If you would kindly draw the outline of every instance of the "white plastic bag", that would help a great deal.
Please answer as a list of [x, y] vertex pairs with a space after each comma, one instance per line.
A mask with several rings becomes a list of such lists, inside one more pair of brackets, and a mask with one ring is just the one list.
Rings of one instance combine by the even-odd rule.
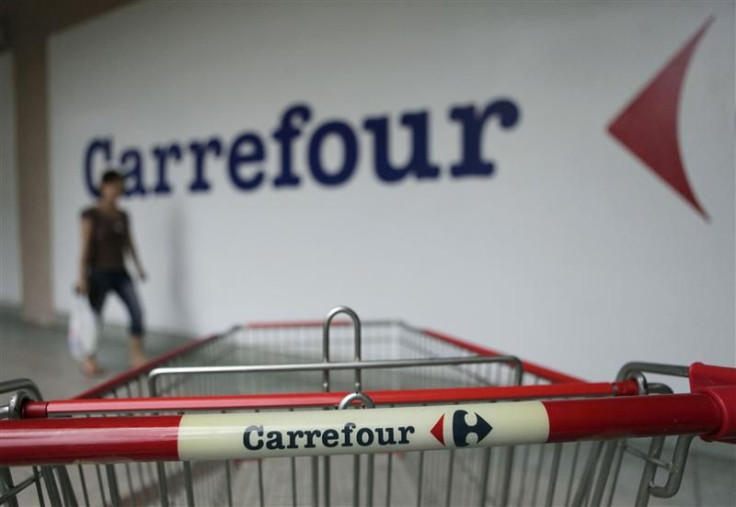
[[97, 348], [98, 335], [97, 320], [86, 296], [82, 295], [75, 295], [75, 296], [69, 319], [68, 338], [68, 342], [71, 353], [76, 359], [81, 361], [95, 353]]

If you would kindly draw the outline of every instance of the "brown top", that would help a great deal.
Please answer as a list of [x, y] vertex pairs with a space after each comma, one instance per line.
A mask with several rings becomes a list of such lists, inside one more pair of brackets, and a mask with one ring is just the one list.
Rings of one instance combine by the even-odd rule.
[[92, 225], [87, 262], [88, 267], [95, 270], [114, 271], [125, 270], [124, 254], [130, 245], [129, 222], [127, 214], [121, 210], [111, 214], [102, 211], [94, 205], [86, 209], [81, 214], [82, 218], [91, 220]]

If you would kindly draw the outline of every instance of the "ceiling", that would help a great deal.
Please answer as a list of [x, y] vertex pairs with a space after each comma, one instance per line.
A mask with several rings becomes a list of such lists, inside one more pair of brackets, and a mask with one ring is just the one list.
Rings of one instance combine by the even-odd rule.
[[26, 38], [45, 37], [51, 33], [100, 15], [110, 10], [138, 0], [0, 0], [0, 51], [7, 50]]

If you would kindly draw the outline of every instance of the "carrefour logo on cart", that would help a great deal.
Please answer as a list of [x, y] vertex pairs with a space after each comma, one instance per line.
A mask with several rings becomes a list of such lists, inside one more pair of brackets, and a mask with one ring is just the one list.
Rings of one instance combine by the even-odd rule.
[[[484, 438], [490, 434], [493, 428], [487, 421], [476, 412], [474, 424], [468, 424], [467, 419], [468, 412], [465, 410], [457, 410], [453, 413], [452, 422], [452, 426], [453, 444], [457, 447], [466, 447], [470, 445], [468, 438], [471, 435], [475, 435], [475, 443], [480, 443]], [[443, 446], [445, 445], [444, 428], [445, 415], [443, 414], [437, 421], [430, 432]]]
[[280, 431], [276, 430], [265, 432], [263, 425], [251, 425], [246, 428], [243, 437], [243, 444], [246, 449], [254, 451], [265, 448], [269, 450], [298, 449], [305, 449], [316, 448], [320, 442], [326, 448], [359, 446], [364, 447], [375, 445], [381, 446], [410, 444], [409, 436], [415, 432], [415, 427], [410, 425], [393, 427], [358, 427], [354, 422], [347, 422], [341, 429], [312, 429]]
[[[250, 425], [245, 428], [242, 439], [243, 446], [249, 451], [270, 451], [325, 448], [358, 448], [396, 446], [405, 446], [413, 443], [412, 438], [417, 435], [417, 428], [412, 424], [398, 425], [361, 425], [348, 421], [340, 427], [317, 429], [304, 428], [283, 430], [278, 428], [270, 428], [261, 424]], [[479, 444], [490, 434], [493, 428], [489, 422], [476, 412], [472, 412], [474, 421], [471, 425], [468, 421], [469, 411], [458, 409], [453, 412], [450, 425], [453, 446], [461, 448]], [[445, 434], [445, 414], [442, 414], [428, 433], [441, 444], [446, 447]]]
[[[409, 138], [409, 154], [407, 162], [397, 163], [391, 149], [392, 139], [400, 127], [391, 123], [388, 116], [374, 115], [363, 118], [360, 131], [344, 120], [336, 119], [317, 121], [312, 107], [304, 103], [290, 105], [282, 112], [275, 128], [265, 133], [252, 130], [241, 131], [227, 140], [217, 136], [154, 144], [149, 148], [117, 145], [112, 137], [93, 138], [86, 147], [83, 159], [84, 182], [89, 193], [96, 195], [99, 176], [106, 168], [119, 168], [125, 176], [125, 193], [130, 196], [167, 195], [175, 191], [205, 193], [212, 190], [212, 163], [217, 160], [224, 164], [230, 184], [239, 191], [250, 192], [268, 187], [277, 188], [299, 187], [307, 176], [324, 187], [335, 187], [346, 184], [354, 175], [364, 150], [371, 152], [375, 177], [382, 182], [397, 183], [408, 178], [435, 180], [444, 172], [452, 178], [485, 177], [492, 175], [498, 162], [482, 155], [489, 149], [482, 146], [483, 131], [492, 124], [505, 131], [516, 127], [520, 120], [520, 108], [514, 100], [503, 98], [481, 104], [450, 105], [445, 119], [457, 126], [458, 147], [455, 160], [447, 161], [444, 166], [430, 158], [430, 113], [425, 110], [400, 112], [398, 122]], [[188, 186], [184, 189], [174, 189], [171, 180], [172, 171], [188, 174]], [[339, 147], [342, 156], [339, 162], [325, 160], [327, 142]], [[297, 151], [298, 139], [304, 147]]]

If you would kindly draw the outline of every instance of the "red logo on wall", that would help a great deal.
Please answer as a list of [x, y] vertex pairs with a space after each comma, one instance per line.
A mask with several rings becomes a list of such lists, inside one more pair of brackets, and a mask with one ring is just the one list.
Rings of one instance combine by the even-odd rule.
[[616, 118], [608, 126], [608, 132], [620, 142], [637, 157], [652, 171], [689, 203], [703, 218], [708, 219], [708, 215], [696, 197], [689, 182], [681, 156], [678, 132], [678, 112], [684, 78], [690, 61], [698, 44], [713, 20], [712, 16], [702, 26]]

